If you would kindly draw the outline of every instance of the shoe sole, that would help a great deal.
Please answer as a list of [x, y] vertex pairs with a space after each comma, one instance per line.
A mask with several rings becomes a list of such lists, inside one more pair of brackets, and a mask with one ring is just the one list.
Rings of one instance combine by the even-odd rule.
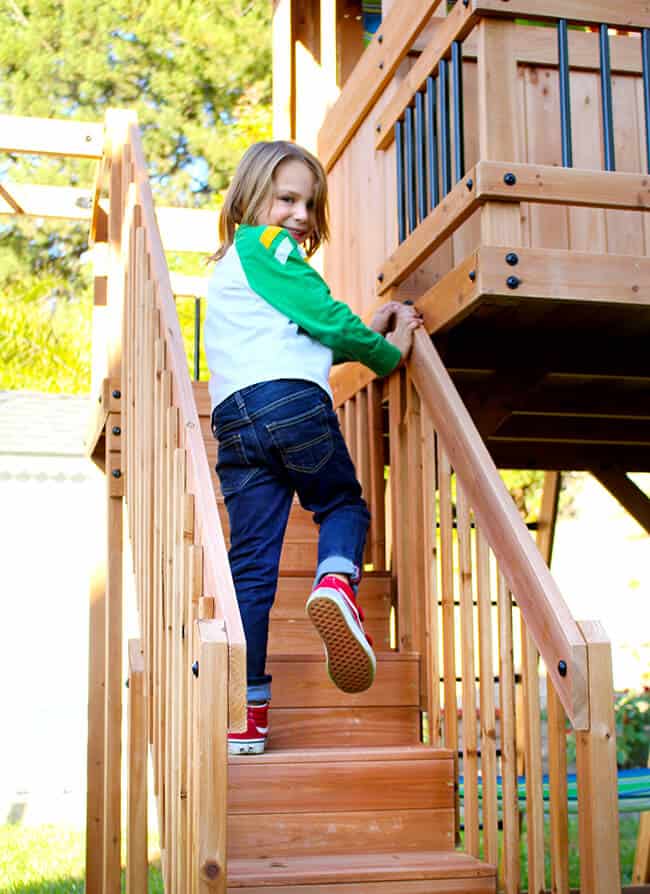
[[265, 742], [263, 741], [248, 740], [244, 741], [234, 741], [228, 740], [228, 754], [231, 755], [263, 754], [265, 749]]
[[310, 597], [307, 603], [307, 613], [323, 641], [327, 660], [328, 675], [336, 687], [347, 693], [357, 693], [367, 690], [374, 682], [376, 663], [374, 653], [347, 605], [335, 590], [330, 594], [316, 594]]

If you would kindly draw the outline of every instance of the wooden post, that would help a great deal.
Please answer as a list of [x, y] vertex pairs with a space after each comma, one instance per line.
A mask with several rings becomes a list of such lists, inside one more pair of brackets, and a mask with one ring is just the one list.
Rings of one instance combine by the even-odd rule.
[[228, 663], [228, 645], [222, 622], [214, 620], [197, 621], [199, 645], [198, 687], [199, 691], [198, 714], [198, 765], [194, 770], [198, 773], [197, 836], [194, 859], [198, 877], [198, 894], [225, 894], [227, 882], [226, 849], [227, 790], [228, 784], [227, 741], [228, 712], [227, 707]]
[[536, 542], [549, 568], [551, 563], [561, 484], [561, 472], [555, 471], [545, 471], [542, 500], [539, 516]]
[[587, 644], [590, 721], [588, 730], [577, 731], [577, 762], [581, 884], [581, 890], [596, 894], [609, 894], [620, 889], [619, 825], [613, 678], [610, 642], [601, 624], [591, 621], [578, 624]]
[[129, 665], [128, 694], [127, 833], [126, 894], [147, 894], [148, 886], [147, 772], [147, 736], [144, 662], [139, 640], [133, 639], [128, 642]]
[[106, 506], [103, 500], [93, 518], [97, 543], [97, 556], [90, 583], [89, 628], [88, 697], [87, 770], [85, 883], [88, 894], [101, 894], [103, 882], [104, 812], [105, 736], [105, 665], [106, 609], [106, 539]]
[[566, 741], [566, 716], [551, 679], [547, 675], [548, 737], [549, 761], [550, 810], [551, 839], [550, 844], [552, 882], [554, 894], [569, 894], [569, 849], [567, 762]]
[[[640, 885], [650, 883], [650, 811], [646, 811], [641, 814], [639, 825], [632, 878], [632, 883]], [[648, 765], [650, 768], [650, 759]]]
[[[104, 740], [105, 744], [103, 876], [103, 894], [120, 894], [121, 888], [121, 747], [123, 667], [122, 599], [123, 529], [122, 519], [123, 507], [120, 485], [124, 478], [112, 476], [117, 469], [111, 467], [119, 454], [110, 453], [107, 438], [106, 461], [106, 475], [108, 508], [107, 523], [107, 580], [105, 610], [105, 725]], [[109, 427], [119, 422], [119, 416], [110, 413], [106, 422]]]
[[272, 35], [273, 53], [273, 138], [289, 140], [295, 136], [295, 58], [292, 9], [292, 0], [275, 0], [274, 6]]

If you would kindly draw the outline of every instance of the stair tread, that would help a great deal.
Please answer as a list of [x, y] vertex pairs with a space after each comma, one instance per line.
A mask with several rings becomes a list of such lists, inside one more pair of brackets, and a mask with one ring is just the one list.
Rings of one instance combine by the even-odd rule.
[[[290, 662], [311, 662], [324, 663], [324, 653], [319, 654], [309, 653], [298, 654], [282, 652], [277, 652], [272, 655], [273, 660], [277, 662], [283, 661]], [[419, 652], [375, 651], [377, 661], [394, 661], [411, 662], [419, 660], [420, 656]]]
[[419, 744], [402, 746], [384, 746], [301, 748], [290, 748], [274, 749], [259, 755], [229, 755], [229, 762], [247, 765], [258, 763], [302, 763], [319, 762], [374, 761], [437, 760], [448, 760], [454, 757], [454, 750]]
[[466, 878], [495, 877], [496, 867], [468, 855], [454, 851], [429, 851], [411, 852], [403, 852], [363, 854], [326, 854], [270, 858], [236, 858], [228, 861], [228, 886], [241, 887], [246, 885], [315, 884], [332, 882], [364, 882], [388, 880]]

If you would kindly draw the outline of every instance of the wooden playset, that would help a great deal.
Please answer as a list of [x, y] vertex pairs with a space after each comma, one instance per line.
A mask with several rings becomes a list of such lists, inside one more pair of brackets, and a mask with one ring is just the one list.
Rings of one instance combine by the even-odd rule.
[[[561, 470], [589, 470], [650, 531], [650, 504], [625, 473], [650, 470], [650, 6], [641, 0], [457, 0], [384, 0], [382, 23], [364, 50], [360, 3], [353, 0], [276, 0], [274, 15], [274, 135], [294, 139], [316, 150], [328, 171], [333, 239], [319, 260], [334, 294], [366, 318], [386, 299], [412, 300], [425, 316], [406, 368], [381, 381], [359, 365], [345, 364], [331, 378], [339, 418], [373, 516], [361, 595], [378, 653], [377, 682], [364, 694], [347, 696], [329, 684], [318, 639], [303, 612], [316, 560], [317, 531], [298, 503], [292, 509], [271, 625], [270, 662], [274, 683], [269, 750], [263, 756], [226, 758], [226, 729], [240, 729], [245, 715], [245, 642], [227, 559], [228, 524], [216, 475], [207, 383], [191, 379], [173, 297], [200, 294], [206, 284], [170, 276], [164, 250], [215, 250], [216, 214], [154, 207], [137, 121], [127, 112], [109, 111], [104, 126], [3, 118], [2, 149], [97, 158], [98, 176], [87, 207], [72, 190], [0, 189], [9, 213], [88, 218], [95, 255], [93, 390], [97, 398], [87, 449], [106, 474], [106, 542], [91, 586], [86, 890], [95, 894], [119, 893], [122, 840], [126, 840], [128, 893], [147, 891], [147, 766], [152, 765], [165, 891], [254, 894], [475, 894], [500, 891], [569, 894], [569, 839], [576, 838], [582, 894], [621, 891], [618, 838], [617, 775], [610, 643], [599, 621], [573, 618], [549, 571]], [[544, 499], [534, 541], [501, 480], [498, 468], [545, 469]], [[141, 636], [128, 644], [129, 688], [123, 689], [123, 573], [134, 577]], [[570, 824], [566, 734], [576, 732], [578, 829]], [[648, 824], [643, 820], [635, 871], [637, 884], [650, 883]], [[122, 568], [125, 536], [129, 535], [133, 568]], [[128, 701], [128, 740], [122, 741], [122, 702]]]

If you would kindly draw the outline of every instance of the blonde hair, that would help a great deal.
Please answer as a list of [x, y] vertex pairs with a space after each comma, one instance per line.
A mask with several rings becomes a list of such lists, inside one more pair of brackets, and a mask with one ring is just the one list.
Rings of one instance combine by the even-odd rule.
[[259, 214], [270, 199], [275, 172], [280, 164], [287, 159], [296, 159], [307, 165], [314, 175], [316, 183], [313, 200], [315, 221], [314, 230], [305, 245], [307, 256], [311, 257], [323, 242], [329, 238], [327, 193], [327, 181], [325, 172], [319, 160], [303, 147], [289, 141], [264, 141], [251, 145], [240, 160], [233, 179], [228, 189], [219, 220], [218, 232], [220, 245], [217, 251], [209, 260], [220, 260], [233, 243], [237, 224], [255, 225]]

